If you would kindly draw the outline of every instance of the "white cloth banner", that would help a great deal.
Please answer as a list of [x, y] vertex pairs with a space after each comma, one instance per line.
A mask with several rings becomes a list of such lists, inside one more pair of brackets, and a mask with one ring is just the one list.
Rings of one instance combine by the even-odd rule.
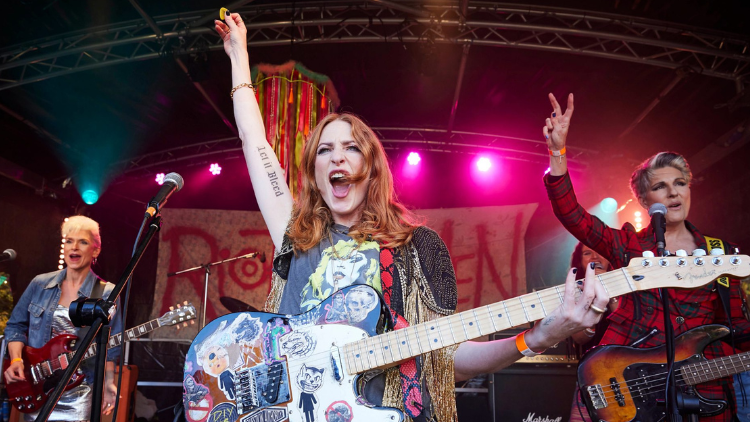
[[[264, 264], [258, 259], [242, 259], [211, 267], [208, 284], [208, 300], [206, 306], [206, 320], [210, 321], [229, 312], [220, 302], [221, 297], [235, 298], [258, 309], [262, 308], [270, 287], [272, 265], [273, 245], [260, 212], [186, 209], [165, 209], [163, 213], [165, 224], [160, 233], [155, 293], [151, 318], [160, 317], [178, 302], [190, 301], [201, 315], [204, 292], [205, 269], [201, 269], [167, 278], [168, 273], [254, 252], [265, 252], [267, 258]], [[531, 218], [538, 204], [525, 204], [512, 206], [417, 210], [416, 214], [425, 218], [426, 225], [438, 232], [450, 251], [458, 282], [458, 310], [464, 310], [510, 298], [526, 293], [526, 277], [524, 236]], [[158, 330], [152, 335], [156, 338], [193, 338], [198, 331], [197, 320], [195, 325], [183, 330]]]

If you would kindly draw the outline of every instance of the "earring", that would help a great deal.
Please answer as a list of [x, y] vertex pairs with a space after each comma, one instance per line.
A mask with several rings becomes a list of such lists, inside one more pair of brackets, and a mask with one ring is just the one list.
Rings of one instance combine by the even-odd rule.
[[97, 262], [98, 258], [96, 257], [94, 257], [92, 261], [92, 265], [95, 265]]

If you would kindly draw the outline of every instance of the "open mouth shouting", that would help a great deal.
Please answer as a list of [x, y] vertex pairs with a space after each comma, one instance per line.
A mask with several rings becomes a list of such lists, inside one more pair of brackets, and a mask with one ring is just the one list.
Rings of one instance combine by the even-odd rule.
[[346, 197], [350, 190], [352, 186], [349, 182], [349, 173], [344, 170], [334, 170], [329, 173], [329, 181], [331, 185], [332, 189], [333, 196], [337, 198], [342, 198]]

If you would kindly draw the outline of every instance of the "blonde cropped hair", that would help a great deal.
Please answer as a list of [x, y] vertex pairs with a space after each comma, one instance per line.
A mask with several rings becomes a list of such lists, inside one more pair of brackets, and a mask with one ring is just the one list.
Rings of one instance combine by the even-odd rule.
[[692, 173], [686, 160], [682, 155], [672, 152], [661, 152], [649, 158], [639, 165], [635, 170], [631, 176], [630, 185], [634, 196], [639, 199], [645, 197], [651, 186], [651, 180], [655, 170], [667, 167], [672, 167], [680, 171], [683, 177], [689, 185], [692, 178]]
[[102, 244], [101, 240], [99, 224], [91, 218], [79, 215], [77, 216], [68, 217], [61, 225], [61, 233], [64, 238], [69, 234], [79, 231], [87, 231], [90, 233], [92, 242], [97, 249], [101, 249]]

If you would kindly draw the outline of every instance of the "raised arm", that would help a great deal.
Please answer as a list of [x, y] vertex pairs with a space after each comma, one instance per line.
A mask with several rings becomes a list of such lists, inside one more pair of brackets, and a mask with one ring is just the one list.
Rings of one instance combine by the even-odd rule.
[[543, 131], [550, 153], [550, 174], [554, 176], [559, 176], [564, 175], [567, 171], [567, 156], [565, 151], [567, 134], [574, 109], [574, 98], [572, 92], [568, 97], [567, 106], [564, 114], [554, 95], [551, 92], [548, 96], [553, 110], [549, 118], [546, 119]]
[[284, 182], [284, 173], [272, 148], [267, 141], [263, 121], [251, 83], [251, 77], [247, 47], [247, 30], [240, 15], [236, 13], [228, 13], [224, 22], [215, 20], [215, 29], [223, 39], [225, 51], [231, 60], [234, 109], [235, 118], [240, 137], [243, 143], [243, 151], [257, 202], [277, 251], [281, 248], [284, 233], [292, 213], [293, 201], [289, 188]]

